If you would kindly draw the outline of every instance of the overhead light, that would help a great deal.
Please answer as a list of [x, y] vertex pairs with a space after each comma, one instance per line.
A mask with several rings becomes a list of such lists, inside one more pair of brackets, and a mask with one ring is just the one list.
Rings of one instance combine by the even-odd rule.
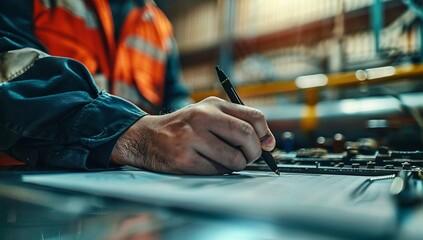
[[306, 88], [321, 87], [327, 85], [328, 81], [328, 77], [324, 74], [314, 74], [316, 75], [311, 75], [301, 76], [297, 78], [296, 77], [295, 83], [298, 88]]
[[385, 67], [366, 69], [367, 75], [367, 79], [372, 80], [370, 79], [375, 79], [380, 78], [387, 77], [395, 75], [396, 71], [395, 67], [391, 66], [387, 66]]
[[344, 99], [339, 101], [340, 111], [346, 114], [350, 114], [367, 113], [377, 111], [381, 111], [392, 108], [393, 105], [392, 101], [396, 102], [395, 101], [395, 99], [389, 100], [390, 101], [385, 100], [373, 99], [364, 100], [352, 99]]
[[364, 70], [357, 70], [355, 76], [356, 74], [356, 78], [361, 81], [368, 80], [376, 79], [381, 78], [387, 77], [395, 75], [396, 71], [395, 67], [391, 66], [385, 66], [387, 67], [372, 68]]

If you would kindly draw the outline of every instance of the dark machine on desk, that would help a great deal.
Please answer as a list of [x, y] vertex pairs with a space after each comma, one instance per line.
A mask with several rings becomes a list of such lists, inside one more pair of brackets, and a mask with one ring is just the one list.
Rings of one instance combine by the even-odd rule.
[[[331, 146], [324, 146], [313, 148], [303, 148], [289, 152], [282, 151], [277, 149], [272, 153], [281, 172], [325, 174], [352, 175], [375, 176], [370, 178], [357, 188], [355, 193], [359, 193], [363, 188], [367, 188], [372, 182], [392, 178], [391, 193], [400, 205], [407, 206], [423, 202], [423, 151], [419, 150], [413, 151], [404, 151], [392, 150], [384, 146], [377, 147], [377, 142], [373, 139], [361, 139], [356, 142], [348, 142], [344, 141], [340, 134], [336, 134], [332, 142]], [[260, 170], [266, 170], [267, 166], [261, 161], [257, 161], [248, 167], [249, 169]], [[340, 143], [344, 148], [340, 149]], [[328, 151], [328, 147], [334, 151]], [[319, 139], [315, 142], [319, 143]]]
[[[386, 147], [381, 147], [373, 153], [369, 153], [367, 149], [363, 154], [359, 149], [349, 147], [342, 153], [331, 153], [324, 149], [320, 148], [304, 148], [288, 153], [277, 150], [273, 152], [274, 157], [278, 164], [279, 169], [283, 172], [297, 172], [335, 174], [362, 175], [376, 176], [380, 175], [395, 174], [402, 170], [410, 171], [416, 176], [422, 176], [423, 172], [423, 151], [399, 151], [391, 150]], [[261, 169], [262, 163], [256, 162], [248, 167], [254, 169]]]

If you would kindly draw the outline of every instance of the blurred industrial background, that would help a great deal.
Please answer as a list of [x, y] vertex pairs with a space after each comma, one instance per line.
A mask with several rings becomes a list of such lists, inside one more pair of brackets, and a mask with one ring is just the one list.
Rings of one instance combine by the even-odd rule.
[[173, 22], [181, 56], [184, 79], [191, 90], [193, 99], [197, 101], [212, 95], [225, 97], [217, 78], [214, 68], [218, 63], [236, 86], [241, 97], [247, 105], [261, 109], [265, 114], [272, 130], [277, 138], [278, 148], [288, 151], [305, 147], [322, 147], [332, 151], [338, 151], [336, 146], [355, 143], [368, 145], [372, 148], [383, 146], [399, 150], [414, 150], [423, 149], [423, 121], [421, 117], [423, 106], [423, 6], [421, 0], [265, 0], [156, 0], [158, 4]]

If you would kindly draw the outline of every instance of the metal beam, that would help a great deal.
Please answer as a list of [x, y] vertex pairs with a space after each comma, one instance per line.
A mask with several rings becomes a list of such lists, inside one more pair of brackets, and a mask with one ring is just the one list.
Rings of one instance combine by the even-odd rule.
[[372, 25], [372, 26], [374, 37], [375, 43], [374, 41], [375, 47], [376, 55], [382, 57], [381, 55], [380, 40], [381, 33], [384, 23], [383, 4], [382, 0], [374, 0], [371, 13]]

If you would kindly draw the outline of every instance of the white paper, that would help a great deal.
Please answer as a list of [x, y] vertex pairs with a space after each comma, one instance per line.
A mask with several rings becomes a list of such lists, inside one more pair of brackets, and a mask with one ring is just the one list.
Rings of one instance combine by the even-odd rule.
[[312, 226], [354, 233], [358, 231], [367, 235], [379, 237], [396, 231], [396, 217], [395, 206], [389, 194], [390, 180], [377, 181], [371, 184], [360, 198], [351, 199], [351, 191], [370, 177], [308, 174], [291, 174], [283, 173], [280, 177], [271, 172], [242, 171], [231, 175], [219, 176], [183, 176], [159, 174], [142, 171], [107, 171], [101, 172], [32, 175], [23, 176], [23, 181], [47, 186], [118, 198], [161, 206], [168, 206], [204, 212], [221, 213], [267, 220]]

